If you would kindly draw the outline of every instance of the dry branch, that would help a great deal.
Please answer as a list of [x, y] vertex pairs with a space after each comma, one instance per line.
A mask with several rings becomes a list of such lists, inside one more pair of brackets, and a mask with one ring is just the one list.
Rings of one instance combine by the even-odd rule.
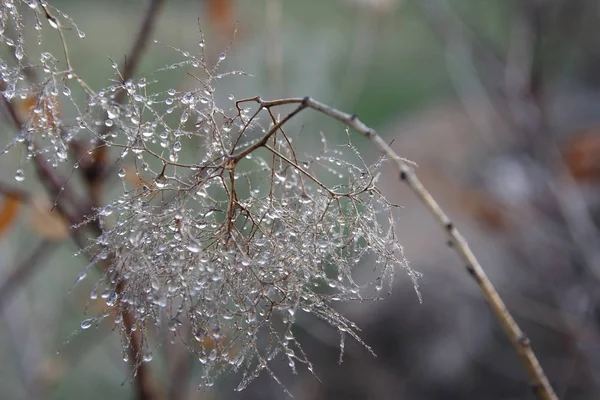
[[459, 257], [463, 260], [467, 271], [473, 278], [480, 288], [486, 300], [518, 355], [527, 372], [533, 391], [540, 400], [559, 400], [550, 384], [531, 346], [530, 340], [520, 328], [511, 314], [474, 254], [469, 247], [467, 241], [422, 183], [406, 159], [401, 157], [377, 134], [375, 130], [367, 126], [354, 115], [348, 114], [307, 97], [285, 99], [266, 102], [258, 98], [252, 99], [265, 107], [288, 104], [300, 104], [299, 110], [310, 108], [322, 113], [343, 123], [365, 136], [387, 157], [394, 163], [399, 172], [399, 178], [409, 187], [428, 210], [447, 235]]

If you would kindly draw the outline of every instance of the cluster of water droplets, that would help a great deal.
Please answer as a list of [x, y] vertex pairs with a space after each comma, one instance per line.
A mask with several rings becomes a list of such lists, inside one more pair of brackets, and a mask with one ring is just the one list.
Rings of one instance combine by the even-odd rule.
[[[11, 118], [21, 125], [21, 129], [14, 135], [13, 139], [3, 143], [0, 155], [15, 147], [23, 148], [26, 159], [38, 156], [49, 162], [55, 167], [67, 159], [68, 144], [77, 134], [80, 128], [62, 114], [60, 105], [64, 102], [74, 103], [71, 93], [72, 87], [82, 85], [69, 68], [66, 61], [42, 49], [42, 37], [62, 42], [62, 36], [57, 32], [63, 29], [76, 32], [79, 39], [86, 36], [68, 16], [44, 1], [32, 0], [5, 0], [0, 5], [0, 43], [5, 46], [7, 57], [0, 58], [0, 93], [11, 106]], [[27, 30], [32, 24], [37, 32], [37, 43], [25, 43], [25, 38], [32, 37]], [[20, 182], [25, 179], [23, 169], [16, 170], [15, 179]], [[29, 55], [24, 49], [29, 48]]]
[[[408, 267], [394, 231], [393, 208], [375, 187], [378, 164], [366, 165], [353, 145], [328, 146], [324, 136], [321, 149], [314, 154], [298, 155], [289, 136], [277, 129], [275, 115], [229, 96], [226, 108], [220, 105], [214, 90], [219, 80], [242, 72], [218, 72], [227, 52], [222, 53], [212, 66], [205, 61], [205, 40], [199, 41], [199, 55], [173, 48], [183, 59], [148, 76], [125, 80], [114, 61], [115, 83], [94, 92], [54, 55], [42, 52], [36, 64], [44, 79], [28, 83], [25, 72], [30, 64], [22, 54], [22, 20], [17, 5], [26, 6], [36, 15], [36, 28], [45, 20], [54, 30], [69, 17], [52, 8], [53, 18], [45, 17], [45, 2], [5, 0], [0, 6], [0, 42], [15, 47], [15, 61], [0, 61], [3, 96], [7, 101], [34, 99], [20, 132], [5, 150], [23, 143], [28, 158], [43, 155], [55, 165], [70, 158], [67, 149], [74, 138], [112, 149], [117, 159], [110, 177], [122, 180], [123, 193], [91, 218], [99, 220], [103, 232], [88, 249], [93, 255], [89, 268], [99, 264], [104, 272], [89, 298], [106, 303], [103, 314], [81, 321], [81, 330], [91, 329], [113, 314], [115, 325], [122, 331], [124, 360], [130, 358], [127, 329], [138, 330], [143, 337], [139, 363], [152, 360], [150, 333], [166, 326], [174, 337], [179, 337], [204, 367], [203, 384], [209, 386], [225, 371], [239, 371], [242, 375], [240, 390], [264, 371], [278, 379], [269, 367], [274, 358], [285, 358], [294, 372], [299, 363], [313, 369], [292, 329], [299, 313], [309, 313], [335, 327], [343, 339], [349, 336], [361, 343], [357, 327], [334, 308], [335, 301], [363, 300], [388, 294], [396, 270], [404, 268], [416, 284], [417, 274]], [[155, 89], [166, 72], [184, 67], [196, 77], [197, 87]], [[365, 282], [355, 279], [354, 266], [367, 260], [379, 274], [375, 280]], [[69, 121], [58, 107], [64, 100], [73, 103], [76, 117]], [[75, 86], [85, 94], [88, 102], [78, 105], [70, 94]], [[133, 317], [134, 325], [127, 328], [122, 318], [126, 312]], [[16, 29], [16, 40], [5, 35], [7, 25]], [[23, 171], [19, 168], [14, 179], [24, 180]], [[347, 162], [347, 154], [358, 162]]]
[[[417, 274], [408, 267], [394, 231], [393, 208], [375, 187], [377, 166], [356, 165], [345, 160], [344, 149], [356, 157], [357, 150], [350, 145], [329, 149], [324, 140], [321, 152], [299, 158], [290, 142], [276, 132], [268, 142], [276, 152], [269, 152], [259, 146], [241, 159], [235, 158], [273, 130], [273, 122], [263, 127], [258, 116], [249, 124], [252, 110], [236, 109], [233, 105], [227, 112], [218, 108], [210, 90], [202, 89], [182, 93], [168, 90], [166, 96], [173, 99], [180, 111], [194, 116], [194, 122], [168, 121], [162, 114], [152, 113], [157, 120], [136, 119], [138, 130], [116, 118], [121, 133], [129, 131], [138, 144], [129, 146], [121, 156], [125, 160], [132, 156], [138, 161], [156, 156], [147, 152], [160, 145], [169, 156], [161, 159], [161, 168], [153, 168], [145, 163], [137, 175], [147, 177], [137, 186], [132, 186], [124, 169], [117, 171], [126, 189], [122, 196], [100, 211], [100, 217], [106, 220], [104, 233], [96, 240], [100, 250], [98, 260], [110, 260], [110, 267], [94, 293], [110, 293], [106, 306], [110, 307], [120, 286], [118, 308], [134, 315], [138, 329], [145, 334], [166, 324], [173, 335], [182, 338], [204, 368], [204, 385], [210, 386], [218, 376], [226, 371], [241, 371], [243, 378], [238, 389], [242, 389], [263, 370], [277, 378], [268, 367], [274, 358], [283, 356], [294, 371], [298, 363], [314, 370], [292, 330], [297, 313], [309, 313], [335, 327], [344, 338], [349, 335], [361, 343], [356, 326], [333, 307], [335, 301], [364, 300], [363, 293], [367, 290], [376, 298], [388, 293], [397, 268], [405, 269], [416, 283]], [[356, 282], [352, 271], [359, 262], [368, 260], [379, 273], [375, 281]], [[173, 157], [179, 151], [176, 143], [184, 139], [200, 150]], [[333, 178], [338, 184], [327, 186], [320, 181]], [[112, 115], [135, 114], [130, 108]], [[154, 134], [144, 135], [145, 129], [152, 130]]]

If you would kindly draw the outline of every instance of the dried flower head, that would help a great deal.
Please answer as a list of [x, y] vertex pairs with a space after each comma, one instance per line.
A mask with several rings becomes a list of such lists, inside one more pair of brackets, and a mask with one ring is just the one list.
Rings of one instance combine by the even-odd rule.
[[[104, 273], [90, 297], [105, 300], [106, 313], [83, 321], [80, 328], [86, 329], [115, 313], [115, 326], [123, 332], [124, 359], [129, 355], [131, 329], [141, 333], [142, 343], [132, 363], [137, 366], [152, 359], [149, 332], [166, 325], [205, 366], [203, 384], [210, 386], [218, 375], [229, 370], [243, 372], [240, 390], [264, 370], [272, 374], [269, 364], [276, 357], [285, 357], [294, 371], [298, 363], [313, 369], [292, 329], [297, 313], [310, 313], [340, 331], [343, 340], [347, 335], [362, 343], [356, 326], [334, 308], [334, 302], [377, 298], [390, 290], [396, 270], [404, 269], [416, 285], [417, 274], [408, 266], [394, 230], [394, 205], [388, 203], [376, 186], [379, 163], [367, 165], [349, 139], [342, 145], [329, 145], [323, 134], [319, 151], [301, 155], [284, 126], [303, 109], [303, 103], [280, 119], [274, 108], [291, 106], [284, 101], [265, 102], [259, 98], [240, 100], [229, 99], [229, 108], [220, 106], [215, 96], [217, 81], [240, 72], [219, 73], [226, 51], [213, 66], [206, 63], [204, 39], [200, 40], [199, 55], [173, 48], [183, 59], [142, 79], [126, 79], [114, 62], [115, 82], [96, 92], [75, 74], [66, 58], [66, 70], [51, 53], [42, 53], [39, 67], [44, 77], [26, 86], [23, 72], [29, 68], [18, 55], [15, 66], [0, 63], [6, 100], [16, 95], [36, 98], [22, 130], [6, 149], [25, 141], [29, 157], [43, 155], [55, 165], [68, 159], [68, 146], [75, 140], [89, 142], [90, 148], [109, 148], [119, 152], [112, 178], [121, 178], [124, 191], [87, 220], [98, 222], [102, 232], [86, 250], [93, 257], [90, 266], [99, 265]], [[197, 82], [197, 89], [156, 91], [155, 84], [173, 69], [190, 68]], [[39, 25], [44, 19], [62, 35], [61, 21], [70, 19], [44, 2], [28, 1]], [[12, 23], [20, 33], [24, 27], [14, 1], [4, 1], [0, 7], [2, 25]], [[363, 261], [373, 265], [379, 276], [370, 283], [355, 280], [354, 267]], [[70, 120], [58, 111], [59, 99], [72, 102], [76, 115]], [[85, 93], [88, 103], [78, 104], [71, 95], [71, 84]], [[134, 326], [126, 326], [121, 315], [132, 315]], [[21, 33], [14, 54], [22, 54]], [[136, 180], [126, 170], [132, 164]], [[0, 35], [6, 45], [9, 36]]]

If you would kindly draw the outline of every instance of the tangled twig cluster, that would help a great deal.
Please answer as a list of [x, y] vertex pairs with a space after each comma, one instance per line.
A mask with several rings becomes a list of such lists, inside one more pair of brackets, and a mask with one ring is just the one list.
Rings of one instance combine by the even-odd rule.
[[[116, 77], [114, 84], [95, 92], [72, 69], [61, 23], [54, 14], [71, 21], [44, 2], [28, 1], [38, 22], [45, 20], [61, 34], [66, 66], [50, 53], [42, 53], [40, 69], [18, 56], [14, 67], [3, 66], [5, 100], [33, 98], [31, 111], [18, 134], [5, 150], [25, 142], [29, 158], [42, 157], [55, 166], [69, 159], [69, 150], [75, 141], [89, 141], [87, 156], [106, 148], [119, 150], [117, 167], [110, 173], [123, 179], [123, 195], [89, 215], [77, 228], [90, 222], [98, 223], [102, 233], [84, 250], [93, 256], [89, 268], [100, 263], [104, 273], [90, 297], [104, 299], [106, 310], [102, 315], [84, 320], [80, 328], [87, 329], [114, 314], [116, 328], [123, 331], [124, 359], [131, 358], [132, 330], [141, 334], [132, 363], [136, 368], [153, 358], [149, 335], [153, 328], [166, 325], [205, 366], [205, 385], [211, 385], [217, 375], [229, 369], [243, 371], [241, 390], [264, 369], [270, 372], [269, 361], [282, 354], [294, 371], [297, 362], [313, 369], [292, 329], [297, 312], [307, 312], [337, 328], [344, 340], [346, 334], [366, 346], [358, 336], [358, 328], [331, 305], [338, 300], [365, 300], [365, 289], [373, 288], [370, 298], [390, 289], [397, 268], [406, 269], [416, 285], [417, 273], [409, 268], [394, 230], [393, 208], [376, 187], [378, 163], [368, 166], [350, 141], [340, 146], [330, 145], [323, 134], [320, 152], [300, 155], [283, 126], [308, 105], [301, 102], [286, 117], [278, 118], [276, 108], [296, 103], [296, 99], [268, 102], [255, 98], [236, 101], [231, 95], [229, 109], [221, 109], [215, 97], [216, 81], [241, 72], [218, 73], [226, 52], [210, 67], [205, 60], [203, 38], [199, 44], [199, 56], [174, 48], [184, 59], [139, 80], [126, 78], [113, 61]], [[194, 90], [153, 90], [162, 73], [186, 66], [200, 86]], [[352, 267], [367, 259], [374, 264], [379, 276], [374, 282], [356, 282]], [[4, 1], [2, 22], [12, 22], [20, 39], [23, 27], [16, 3]], [[65, 99], [74, 106], [75, 118], [70, 121], [59, 109]], [[24, 71], [42, 70], [43, 77], [27, 83]], [[80, 90], [88, 100], [81, 106], [71, 93]], [[131, 315], [133, 324], [124, 324], [124, 315]], [[21, 54], [22, 42], [19, 38], [15, 54]], [[350, 163], [344, 151], [357, 162]]]
[[[212, 385], [215, 378], [226, 371], [241, 371], [240, 390], [265, 370], [279, 382], [269, 365], [275, 357], [285, 358], [294, 372], [298, 362], [314, 370], [292, 329], [298, 312], [307, 312], [328, 323], [340, 332], [342, 352], [346, 335], [365, 345], [358, 335], [358, 328], [333, 307], [334, 301], [377, 299], [391, 288], [396, 269], [405, 269], [417, 289], [418, 274], [408, 266], [394, 230], [393, 204], [388, 203], [376, 187], [379, 162], [368, 166], [350, 141], [332, 147], [323, 135], [320, 151], [303, 155], [283, 127], [303, 110], [310, 108], [338, 120], [365, 136], [398, 167], [400, 178], [409, 186], [444, 229], [518, 353], [540, 399], [556, 398], [526, 337], [515, 322], [461, 234], [418, 179], [409, 163], [397, 155], [381, 137], [355, 117], [305, 97], [263, 102], [259, 97], [235, 101], [230, 95], [230, 108], [219, 107], [214, 88], [220, 79], [241, 72], [219, 73], [226, 51], [210, 66], [204, 56], [205, 41], [199, 40], [199, 56], [174, 48], [184, 59], [141, 79], [133, 80], [131, 63], [122, 73], [113, 61], [116, 77], [114, 84], [96, 92], [73, 70], [64, 31], [73, 29], [85, 37], [69, 17], [42, 0], [5, 0], [0, 3], [0, 41], [11, 50], [12, 60], [0, 60], [2, 103], [18, 133], [4, 145], [1, 154], [19, 146], [53, 195], [61, 195], [54, 205], [74, 227], [72, 236], [92, 260], [78, 281], [96, 264], [104, 273], [89, 297], [104, 300], [105, 313], [81, 322], [83, 331], [114, 315], [114, 327], [123, 334], [124, 359], [132, 365], [141, 399], [152, 391], [147, 378], [142, 379], [144, 364], [152, 359], [151, 332], [164, 326], [205, 366], [203, 384]], [[122, 179], [123, 192], [107, 205], [100, 204], [97, 191], [91, 191], [89, 201], [82, 200], [51, 168], [72, 160], [73, 171], [88, 162], [84, 176], [92, 190], [99, 176]], [[41, 33], [44, 24], [57, 31], [64, 53], [61, 58], [41, 51], [38, 64], [30, 61], [25, 51], [25, 9], [35, 21], [35, 29]], [[177, 68], [189, 68], [199, 87], [193, 90], [153, 90], [161, 74]], [[353, 275], [353, 267], [365, 260], [374, 265], [378, 276], [374, 281], [362, 282]], [[109, 150], [118, 155], [114, 168], [96, 168]], [[95, 236], [87, 247], [80, 231], [90, 225]], [[153, 0], [146, 21], [150, 21], [161, 0]], [[281, 118], [277, 112], [278, 107], [295, 107]], [[66, 102], [71, 106], [73, 119], [60, 106]], [[19, 167], [14, 179], [24, 181], [24, 171]], [[148, 32], [145, 22], [140, 39]], [[76, 91], [87, 100], [79, 101]]]
[[[131, 131], [138, 145], [123, 147], [135, 154], [138, 161], [149, 155], [160, 159], [162, 167], [155, 171], [147, 168], [152, 179], [131, 190], [100, 211], [102, 217], [118, 216], [113, 227], [104, 224], [103, 234], [96, 241], [100, 249], [97, 258], [112, 260], [98, 289], [110, 308], [116, 304], [134, 314], [139, 328], [143, 331], [166, 320], [170, 330], [179, 335], [205, 366], [207, 385], [225, 366], [246, 371], [240, 389], [263, 370], [269, 370], [268, 362], [282, 352], [293, 369], [298, 361], [313, 369], [291, 330], [297, 312], [311, 313], [360, 342], [356, 326], [332, 307], [332, 301], [364, 299], [362, 293], [369, 284], [355, 282], [352, 268], [370, 255], [380, 275], [374, 285], [377, 292], [381, 292], [385, 281], [390, 287], [397, 268], [404, 268], [416, 282], [417, 274], [407, 265], [394, 230], [393, 209], [377, 189], [375, 172], [378, 165], [353, 164], [341, 158], [341, 150], [329, 149], [323, 136], [323, 149], [317, 155], [299, 156], [282, 126], [306, 106], [302, 104], [280, 121], [271, 110], [287, 102], [264, 102], [258, 98], [236, 101], [236, 113], [232, 118], [216, 107], [207, 83], [202, 91], [180, 94], [176, 103], [188, 105], [181, 111], [195, 119], [193, 134], [180, 134], [178, 141], [195, 136], [203, 144], [199, 152], [202, 156], [200, 163], [188, 165], [164, 158], [149, 148], [153, 137], [140, 127], [146, 124], [141, 119], [131, 126], [130, 119], [115, 120], [121, 131]], [[257, 123], [261, 110], [269, 115], [271, 124], [254, 140], [246, 140], [258, 127]], [[329, 186], [321, 182], [320, 175], [334, 174], [340, 184]], [[251, 101], [258, 103], [258, 110], [252, 113], [242, 106]], [[348, 142], [344, 147], [361, 159], [355, 148]], [[192, 342], [182, 331], [192, 331]], [[207, 340], [215, 344], [209, 349], [204, 345]], [[119, 114], [132, 112], [123, 107]]]

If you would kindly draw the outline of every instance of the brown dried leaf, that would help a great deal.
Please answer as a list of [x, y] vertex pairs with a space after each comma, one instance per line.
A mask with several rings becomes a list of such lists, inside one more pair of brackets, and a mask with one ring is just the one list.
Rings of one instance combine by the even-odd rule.
[[600, 129], [596, 128], [588, 129], [576, 134], [567, 141], [563, 147], [563, 155], [568, 168], [574, 179], [580, 182], [586, 181], [591, 182], [600, 182]]
[[21, 199], [15, 195], [9, 194], [5, 195], [0, 206], [0, 237], [4, 234], [12, 224], [18, 213], [21, 203]]
[[493, 231], [504, 231], [510, 228], [510, 224], [507, 207], [499, 201], [491, 194], [482, 190], [464, 188], [461, 192], [460, 198], [460, 210], [479, 223]]
[[[43, 125], [51, 128], [55, 128], [60, 110], [58, 99], [56, 97], [46, 96], [40, 97], [31, 95], [22, 100], [18, 99], [14, 100], [14, 106], [22, 119], [25, 120], [31, 118], [33, 125]], [[42, 111], [39, 113], [33, 113], [36, 108]]]
[[208, 7], [209, 21], [220, 30], [221, 34], [226, 36], [230, 36], [234, 30], [234, 20], [233, 16], [234, 12], [234, 6], [232, 0], [209, 0]]
[[30, 222], [29, 227], [38, 235], [48, 240], [55, 241], [60, 241], [69, 238], [69, 225], [65, 219], [56, 211], [51, 211], [52, 207], [48, 201], [40, 197], [32, 199], [31, 203], [32, 207]]

